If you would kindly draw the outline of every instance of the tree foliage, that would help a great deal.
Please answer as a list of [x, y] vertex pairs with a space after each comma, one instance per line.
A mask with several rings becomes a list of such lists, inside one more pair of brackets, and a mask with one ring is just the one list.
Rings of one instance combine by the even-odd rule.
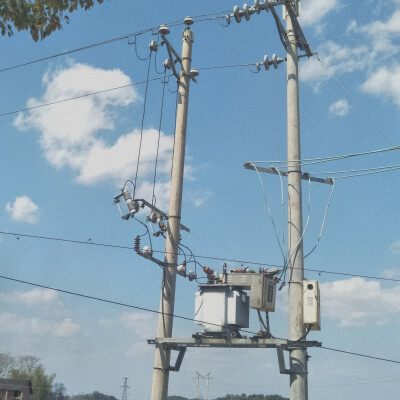
[[34, 41], [43, 40], [53, 32], [62, 29], [62, 21], [69, 23], [69, 16], [63, 14], [71, 13], [79, 8], [88, 10], [94, 6], [95, 2], [101, 4], [105, 0], [0, 0], [0, 27], [2, 35], [13, 36], [13, 27], [19, 31], [24, 30], [29, 30]]
[[33, 367], [30, 373], [16, 369], [11, 369], [8, 375], [8, 378], [13, 379], [21, 379], [30, 380], [32, 385], [33, 395], [34, 400], [48, 400], [51, 398], [53, 381], [55, 377], [55, 374], [46, 375], [45, 371], [43, 366], [39, 364]]
[[6, 378], [8, 374], [9, 370], [15, 367], [15, 358], [9, 353], [0, 353], [0, 378]]
[[75, 396], [70, 397], [70, 400], [117, 400], [114, 396], [106, 395], [97, 391], [92, 392], [94, 393], [88, 394], [83, 394]]

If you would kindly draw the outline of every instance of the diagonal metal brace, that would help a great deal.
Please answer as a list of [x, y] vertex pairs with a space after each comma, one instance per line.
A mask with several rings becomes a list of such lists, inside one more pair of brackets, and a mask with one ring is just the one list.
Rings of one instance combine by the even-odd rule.
[[[178, 372], [180, 369], [184, 356], [186, 352], [187, 348], [183, 346], [169, 345], [163, 344], [158, 341], [154, 339], [149, 339], [147, 340], [148, 344], [155, 344], [160, 350], [161, 358], [163, 366], [163, 370], [166, 370], [174, 372]], [[163, 351], [167, 349], [168, 348], [171, 350], [175, 350], [179, 352], [174, 366], [168, 365], [166, 365], [165, 352]]]

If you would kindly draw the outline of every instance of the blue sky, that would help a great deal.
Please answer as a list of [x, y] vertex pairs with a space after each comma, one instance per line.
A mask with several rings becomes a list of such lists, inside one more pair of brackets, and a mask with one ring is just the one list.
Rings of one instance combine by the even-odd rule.
[[[134, 178], [145, 94], [144, 83], [98, 95], [1, 117], [0, 231], [83, 241], [86, 245], [0, 234], [1, 275], [150, 309], [158, 309], [162, 270], [129, 250], [89, 245], [93, 242], [133, 247], [134, 238], [145, 230], [137, 221], [122, 221], [112, 200], [126, 180]], [[192, 232], [182, 234], [182, 243], [197, 255], [282, 265], [282, 256], [264, 202], [263, 192], [256, 173], [242, 168], [246, 160], [286, 160], [286, 64], [257, 73], [255, 66], [212, 69], [208, 67], [262, 62], [264, 55], [286, 57], [271, 13], [254, 14], [250, 21], [221, 26], [223, 21], [200, 16], [195, 23], [192, 66], [200, 70], [197, 84], [191, 84], [182, 221]], [[400, 1], [365, 1], [362, 6], [343, 0], [303, 0], [300, 22], [312, 49], [318, 53], [322, 63], [315, 58], [300, 61], [300, 96], [302, 157], [313, 158], [367, 152], [399, 144], [400, 70]], [[398, 171], [337, 180], [320, 244], [304, 263], [308, 269], [394, 279], [386, 281], [306, 271], [306, 277], [321, 282], [322, 331], [308, 335], [328, 347], [400, 361], [398, 338], [400, 310], [400, 251], [399, 213], [396, 204], [399, 196]], [[156, 315], [0, 279], [0, 352], [38, 355], [49, 373], [55, 373], [71, 395], [96, 390], [121, 398], [123, 377], [129, 377], [128, 398], [149, 399], [154, 350], [145, 340], [156, 334]], [[0, 114], [146, 80], [148, 61], [139, 60], [127, 39], [0, 73], [2, 92]], [[219, 17], [238, 4], [227, 0], [152, 2], [122, 0], [105, 2], [89, 11], [72, 14], [70, 24], [37, 44], [24, 32], [2, 39], [2, 69], [167, 23], [212, 13]], [[171, 373], [169, 393], [195, 397], [195, 371], [211, 374], [209, 398], [231, 393], [259, 393], [288, 395], [288, 377], [280, 375], [275, 351], [188, 350], [179, 373]], [[392, 398], [400, 373], [396, 364], [317, 349], [310, 349], [309, 399], [361, 399]], [[144, 125], [142, 154], [138, 176], [138, 193], [151, 201], [154, 164], [161, 106], [162, 84], [157, 80], [149, 83]], [[175, 116], [175, 83], [171, 77], [165, 94], [156, 196], [158, 206], [167, 211], [170, 164]], [[332, 187], [303, 181], [305, 221], [311, 189], [310, 219], [304, 239], [305, 253], [312, 249], [318, 237]], [[399, 152], [393, 151], [311, 166], [309, 172], [352, 170], [399, 164]], [[193, 318], [196, 284], [178, 276], [175, 313]], [[264, 189], [281, 238], [282, 234], [281, 186], [278, 176], [263, 176]], [[287, 286], [277, 295], [277, 311], [271, 315], [271, 331], [280, 338], [288, 335]], [[189, 337], [199, 328], [189, 321], [175, 320], [175, 337]], [[142, 57], [149, 55], [148, 44], [158, 37], [150, 32], [137, 37], [137, 53]], [[169, 40], [180, 54], [183, 25], [172, 25]], [[223, 262], [198, 257], [199, 262], [221, 272]], [[156, 60], [159, 71], [168, 53], [160, 46]], [[153, 238], [153, 249], [163, 251], [165, 240]], [[152, 59], [150, 78], [159, 78]], [[258, 323], [252, 315], [250, 330], [258, 331]], [[240, 261], [227, 263], [230, 268], [240, 267]]]

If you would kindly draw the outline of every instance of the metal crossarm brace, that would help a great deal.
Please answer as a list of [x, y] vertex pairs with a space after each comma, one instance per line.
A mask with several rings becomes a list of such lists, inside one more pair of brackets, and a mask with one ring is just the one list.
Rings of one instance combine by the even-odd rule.
[[[168, 220], [168, 215], [156, 207], [145, 200], [143, 199], [135, 199], [132, 201], [142, 202], [142, 205], [144, 205], [151, 209], [153, 211], [154, 211]], [[186, 232], [190, 233], [190, 229], [185, 226], [181, 224], [180, 225], [181, 230], [185, 230]]]
[[[289, 174], [286, 172], [279, 172], [275, 169], [271, 168], [255, 167], [249, 163], [247, 161], [244, 165], [244, 168], [261, 172], [264, 172], [277, 175], [286, 176]], [[330, 178], [324, 179], [310, 176], [310, 175], [306, 173], [302, 173], [301, 178], [304, 180], [308, 180], [320, 183], [328, 184], [333, 185], [334, 181]]]

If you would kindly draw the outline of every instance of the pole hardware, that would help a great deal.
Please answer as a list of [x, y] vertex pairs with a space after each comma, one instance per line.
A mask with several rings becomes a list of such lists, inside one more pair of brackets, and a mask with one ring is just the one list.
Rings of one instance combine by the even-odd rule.
[[[282, 171], [278, 171], [277, 168], [273, 167], [270, 168], [256, 167], [249, 162], [245, 162], [244, 164], [244, 168], [246, 169], [273, 174], [278, 175], [284, 176], [288, 176], [288, 172]], [[331, 178], [324, 179], [311, 176], [307, 173], [306, 172], [301, 174], [301, 179], [306, 180], [314, 181], [315, 182], [333, 185], [335, 181]]]
[[[158, 31], [163, 41], [160, 45], [166, 45], [169, 59], [165, 60], [163, 64], [166, 69], [171, 69], [178, 82], [180, 81], [181, 77], [178, 73], [175, 66], [179, 62], [181, 65], [181, 70], [183, 74], [187, 73], [183, 70], [182, 62], [182, 58], [178, 54], [166, 37], [170, 32], [169, 28], [165, 25], [161, 25]], [[184, 24], [187, 25], [185, 30], [190, 30], [190, 27], [193, 23], [193, 19], [190, 17], [186, 17], [184, 20]], [[195, 76], [199, 75], [192, 74], [192, 71], [189, 71], [189, 75], [192, 80], [197, 83]]]

